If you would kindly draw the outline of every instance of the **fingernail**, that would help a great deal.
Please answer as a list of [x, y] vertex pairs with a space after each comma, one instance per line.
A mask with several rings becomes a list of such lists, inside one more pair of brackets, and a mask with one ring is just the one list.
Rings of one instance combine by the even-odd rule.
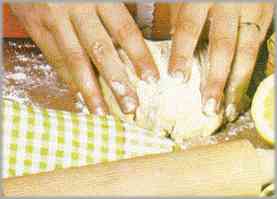
[[119, 95], [122, 96], [126, 95], [126, 88], [121, 82], [117, 81], [112, 81], [111, 84], [112, 88], [114, 91], [115, 92]]
[[174, 72], [172, 72], [172, 77], [177, 79], [181, 79], [179, 80], [183, 82], [181, 83], [187, 83], [189, 81], [190, 77], [190, 73], [189, 72], [181, 71], [183, 70], [178, 70]]
[[208, 99], [203, 109], [204, 114], [208, 116], [214, 116], [216, 115], [216, 111], [217, 103], [215, 99], [213, 98], [209, 98], [211, 99]]
[[96, 115], [102, 116], [106, 115], [105, 111], [100, 107], [96, 107], [95, 112]]
[[141, 79], [147, 82], [148, 83], [152, 84], [153, 83], [157, 82], [157, 78], [154, 76], [152, 71], [148, 70], [144, 71], [141, 75]]
[[170, 35], [173, 35], [174, 34], [176, 29], [174, 25], [170, 30]]
[[146, 82], [150, 84], [156, 83], [157, 82], [157, 78], [153, 76], [149, 76], [146, 78]]
[[182, 82], [184, 82], [185, 78], [185, 76], [183, 72], [181, 71], [176, 71], [172, 73], [172, 77], [181, 81]]
[[125, 96], [122, 100], [123, 110], [125, 113], [129, 113], [134, 112], [136, 108], [136, 104], [137, 104], [135, 99], [134, 98], [129, 96]]
[[98, 42], [94, 42], [93, 45], [93, 52], [97, 54], [99, 53], [103, 53], [103, 45], [102, 44]]
[[190, 78], [190, 74], [186, 73], [182, 71], [177, 71], [173, 73], [172, 76], [172, 77], [177, 79], [181, 81], [183, 83], [187, 83], [188, 82]]
[[230, 122], [234, 121], [238, 115], [238, 113], [234, 104], [229, 104], [226, 109], [225, 112], [225, 114], [227, 118]]
[[190, 74], [188, 73], [184, 73], [184, 82], [187, 83], [190, 79]]

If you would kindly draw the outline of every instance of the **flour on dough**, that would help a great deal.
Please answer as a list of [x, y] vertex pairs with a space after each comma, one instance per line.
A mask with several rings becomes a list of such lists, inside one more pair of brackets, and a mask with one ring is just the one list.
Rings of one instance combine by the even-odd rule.
[[[120, 51], [120, 56], [126, 65], [127, 65], [129, 78], [137, 92], [139, 99], [139, 104], [135, 117], [131, 116], [126, 117], [115, 104], [116, 104], [115, 100], [107, 90], [108, 89], [106, 85], [104, 85], [104, 94], [110, 108], [116, 114], [123, 119], [135, 122], [138, 126], [154, 131], [153, 132], [163, 136], [169, 134], [175, 142], [180, 143], [185, 139], [188, 139], [194, 136], [206, 136], [212, 134], [220, 125], [222, 121], [222, 113], [212, 116], [207, 116], [202, 113], [201, 106], [202, 108], [200, 89], [200, 64], [198, 59], [194, 58], [192, 65], [191, 77], [189, 81], [185, 83], [180, 78], [169, 76], [167, 67], [170, 54], [171, 41], [165, 41], [160, 42], [152, 41], [146, 41], [147, 44], [153, 56], [160, 73], [160, 81], [147, 83], [139, 79], [136, 75], [131, 63], [126, 54], [122, 51]], [[102, 79], [101, 83], [104, 83]]]

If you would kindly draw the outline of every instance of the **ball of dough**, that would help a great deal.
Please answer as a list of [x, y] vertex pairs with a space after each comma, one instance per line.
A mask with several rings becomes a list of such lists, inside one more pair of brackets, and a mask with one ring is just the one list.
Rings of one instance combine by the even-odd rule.
[[189, 81], [185, 82], [180, 78], [172, 76], [168, 74], [168, 63], [170, 52], [171, 41], [163, 41], [159, 42], [155, 41], [146, 41], [146, 42], [158, 68], [160, 73], [160, 78], [156, 83], [155, 81], [148, 83], [139, 79], [136, 75], [133, 66], [125, 53], [121, 49], [119, 52], [120, 57], [126, 65], [126, 71], [132, 84], [136, 90], [139, 100], [139, 107], [137, 108], [136, 115], [125, 115], [121, 112], [119, 107], [109, 88], [102, 79], [100, 81], [103, 87], [104, 96], [112, 113], [118, 116], [125, 121], [133, 122], [140, 127], [149, 129], [154, 133], [162, 136], [169, 135], [175, 142], [180, 143], [194, 136], [206, 136], [211, 134], [222, 124], [222, 112], [217, 115], [208, 116], [202, 113], [202, 109], [200, 89], [200, 80], [201, 68], [199, 60], [196, 58], [193, 59], [191, 77]]

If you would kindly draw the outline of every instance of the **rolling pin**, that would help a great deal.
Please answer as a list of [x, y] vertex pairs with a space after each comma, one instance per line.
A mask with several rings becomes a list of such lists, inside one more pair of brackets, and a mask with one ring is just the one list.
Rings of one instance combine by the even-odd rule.
[[[3, 179], [3, 192], [5, 196], [256, 196], [260, 194], [262, 185], [272, 180], [274, 171], [273, 167], [274, 157], [273, 150], [269, 151], [263, 150], [257, 151], [248, 140], [238, 140], [215, 145], [203, 146], [183, 151], [155, 155], [151, 155], [118, 161], [87, 166], [62, 169], [26, 176]], [[265, 166], [265, 162], [270, 163]]]

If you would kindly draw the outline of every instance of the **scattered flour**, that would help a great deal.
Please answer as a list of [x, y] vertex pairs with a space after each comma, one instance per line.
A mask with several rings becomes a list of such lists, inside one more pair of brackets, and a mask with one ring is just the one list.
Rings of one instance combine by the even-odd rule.
[[[65, 84], [58, 80], [58, 76], [53, 67], [48, 64], [47, 63], [42, 53], [38, 52], [36, 46], [31, 42], [26, 42], [8, 41], [6, 44], [7, 48], [4, 47], [4, 53], [8, 53], [9, 57], [6, 61], [5, 64], [13, 66], [14, 67], [5, 67], [5, 74], [3, 80], [2, 94], [3, 98], [12, 100], [28, 105], [41, 105], [39, 100], [38, 102], [36, 98], [35, 99], [33, 94], [35, 93], [35, 98], [39, 95], [40, 90], [46, 87], [52, 89], [49, 89], [49, 93], [41, 93], [45, 99], [43, 103], [47, 108], [48, 104], [47, 99], [54, 100], [54, 101], [58, 98], [62, 98], [65, 94], [68, 98], [68, 88]], [[83, 99], [78, 96], [74, 98], [73, 102], [77, 111], [81, 113], [88, 113], [87, 107], [84, 103]]]
[[236, 121], [232, 123], [228, 123], [226, 126], [226, 133], [227, 131], [228, 135], [233, 136], [237, 135], [240, 132], [242, 132], [247, 129], [251, 129], [255, 128], [255, 125], [253, 119], [252, 119], [250, 111], [248, 111], [241, 115], [240, 115]]
[[78, 92], [77, 95], [77, 101], [75, 103], [76, 108], [79, 109], [81, 114], [89, 114], [89, 111], [86, 105], [85, 104], [84, 100], [80, 92]]
[[20, 73], [10, 73], [6, 75], [7, 80], [8, 79], [11, 79], [15, 81], [19, 81], [20, 82], [25, 81], [26, 77], [26, 74], [24, 73], [18, 72]]

